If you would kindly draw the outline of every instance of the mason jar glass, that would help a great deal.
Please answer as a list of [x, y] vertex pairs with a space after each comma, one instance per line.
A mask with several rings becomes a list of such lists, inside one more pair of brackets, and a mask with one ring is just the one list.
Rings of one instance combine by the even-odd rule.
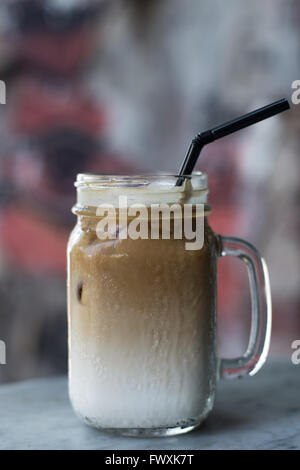
[[[271, 327], [271, 305], [268, 273], [264, 261], [253, 246], [240, 239], [216, 235], [210, 227], [207, 219], [210, 209], [207, 203], [208, 188], [206, 175], [199, 172], [185, 178], [182, 186], [176, 186], [177, 177], [172, 175], [112, 176], [81, 174], [77, 176], [77, 202], [72, 211], [77, 215], [77, 223], [70, 237], [68, 247], [68, 326], [69, 348], [69, 393], [74, 410], [86, 423], [101, 429], [119, 434], [141, 436], [173, 435], [186, 432], [198, 427], [213, 407], [217, 378], [253, 375], [263, 365], [268, 352]], [[252, 323], [248, 347], [243, 357], [232, 359], [219, 359], [216, 355], [216, 269], [218, 258], [227, 255], [236, 256], [245, 262], [249, 275], [252, 304]]]

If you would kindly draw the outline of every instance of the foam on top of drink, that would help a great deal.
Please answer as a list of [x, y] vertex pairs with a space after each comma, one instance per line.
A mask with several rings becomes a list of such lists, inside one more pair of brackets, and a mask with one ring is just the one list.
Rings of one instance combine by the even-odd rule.
[[77, 188], [77, 204], [80, 206], [92, 206], [96, 207], [100, 204], [111, 204], [118, 207], [120, 196], [126, 196], [128, 205], [133, 204], [142, 204], [148, 206], [152, 204], [159, 204], [164, 203], [171, 204], [178, 203], [182, 204], [187, 203], [191, 204], [202, 203], [206, 203], [208, 191], [207, 184], [207, 178], [205, 174], [198, 172], [193, 174], [191, 178], [186, 178], [181, 186], [175, 186], [177, 175], [167, 175], [123, 176], [84, 174], [77, 175], [77, 179], [75, 185]]

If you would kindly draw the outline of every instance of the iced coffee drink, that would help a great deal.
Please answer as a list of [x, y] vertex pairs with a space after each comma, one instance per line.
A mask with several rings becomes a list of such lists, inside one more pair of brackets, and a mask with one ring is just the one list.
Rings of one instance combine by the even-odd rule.
[[[205, 174], [197, 173], [185, 179], [184, 184], [176, 187], [177, 176], [120, 177], [89, 175], [77, 175], [77, 203], [72, 211], [77, 215], [77, 223], [70, 237], [68, 251], [69, 393], [74, 410], [85, 422], [101, 429], [129, 435], [171, 435], [188, 431], [198, 426], [213, 407], [216, 377], [236, 377], [253, 374], [261, 367], [266, 358], [269, 346], [271, 322], [269, 282], [265, 263], [254, 247], [240, 239], [215, 235], [208, 224], [207, 183]], [[236, 256], [247, 264], [252, 301], [252, 323], [248, 349], [241, 358], [216, 360], [215, 344], [216, 324], [216, 265], [218, 257], [227, 255]], [[182, 230], [182, 237], [178, 236], [178, 213], [174, 210], [167, 237], [163, 227], [166, 213], [160, 215], [158, 232], [152, 231], [153, 207], [162, 203], [168, 208], [192, 208], [188, 218], [194, 227], [203, 227], [202, 242], [195, 249], [187, 244], [188, 232]], [[135, 225], [141, 232], [132, 232], [132, 214], [124, 219], [124, 207], [117, 203], [126, 197], [129, 206], [140, 208], [141, 218]], [[141, 228], [142, 224], [148, 230], [148, 238]], [[103, 207], [107, 208], [106, 222]]]
[[160, 198], [170, 203], [205, 201], [207, 190], [205, 184], [194, 190], [190, 184], [182, 188], [175, 188], [173, 181], [146, 179], [142, 186], [127, 186], [118, 180], [89, 183], [85, 180], [78, 183], [79, 200], [75, 208], [79, 221], [70, 238], [69, 248], [69, 337], [70, 393], [74, 410], [88, 422], [100, 428], [133, 429], [171, 428], [192, 426], [204, 417], [212, 406], [214, 394], [215, 344], [215, 254], [216, 240], [209, 226], [205, 223], [203, 248], [198, 250], [186, 250], [184, 239], [174, 239], [171, 231], [169, 239], [126, 239], [100, 240], [96, 229], [99, 218], [95, 214], [95, 207], [108, 198], [111, 203], [118, 193], [127, 194], [131, 201], [142, 201], [148, 205]]

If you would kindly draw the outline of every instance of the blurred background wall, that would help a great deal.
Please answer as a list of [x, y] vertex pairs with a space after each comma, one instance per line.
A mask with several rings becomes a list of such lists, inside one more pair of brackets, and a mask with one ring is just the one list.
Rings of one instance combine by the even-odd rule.
[[[65, 250], [68, 234], [76, 221], [70, 210], [75, 200], [74, 180], [77, 172], [139, 172], [153, 170], [177, 171], [194, 134], [282, 97], [291, 98], [291, 83], [300, 78], [300, 2], [295, 0], [226, 0], [72, 0], [2, 0], [0, 7], [0, 79], [5, 81], [7, 88], [6, 105], [0, 105], [0, 338], [7, 344], [7, 365], [0, 367], [0, 382], [66, 372], [66, 348]], [[299, 157], [300, 131], [299, 110], [294, 105], [290, 112], [210, 145], [203, 153], [197, 168], [208, 172], [212, 213], [209, 221], [216, 232], [243, 237], [258, 246], [269, 264], [273, 293], [274, 320], [271, 355], [291, 355], [291, 341], [300, 338], [300, 282]], [[240, 354], [246, 346], [250, 308], [246, 275], [238, 261], [221, 260], [219, 272], [219, 351], [226, 356]]]

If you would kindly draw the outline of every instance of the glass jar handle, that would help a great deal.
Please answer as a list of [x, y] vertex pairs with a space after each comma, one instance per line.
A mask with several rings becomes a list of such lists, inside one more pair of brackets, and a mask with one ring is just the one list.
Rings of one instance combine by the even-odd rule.
[[219, 236], [221, 244], [221, 252], [220, 256], [234, 256], [239, 258], [246, 264], [249, 278], [251, 299], [251, 327], [249, 341], [246, 352], [240, 358], [226, 359], [220, 359], [219, 364], [219, 378], [230, 378], [241, 377], [247, 375], [253, 375], [263, 366], [268, 354], [270, 341], [272, 316], [271, 297], [268, 269], [264, 260], [260, 255], [256, 248], [249, 243], [241, 239], [235, 237]]

